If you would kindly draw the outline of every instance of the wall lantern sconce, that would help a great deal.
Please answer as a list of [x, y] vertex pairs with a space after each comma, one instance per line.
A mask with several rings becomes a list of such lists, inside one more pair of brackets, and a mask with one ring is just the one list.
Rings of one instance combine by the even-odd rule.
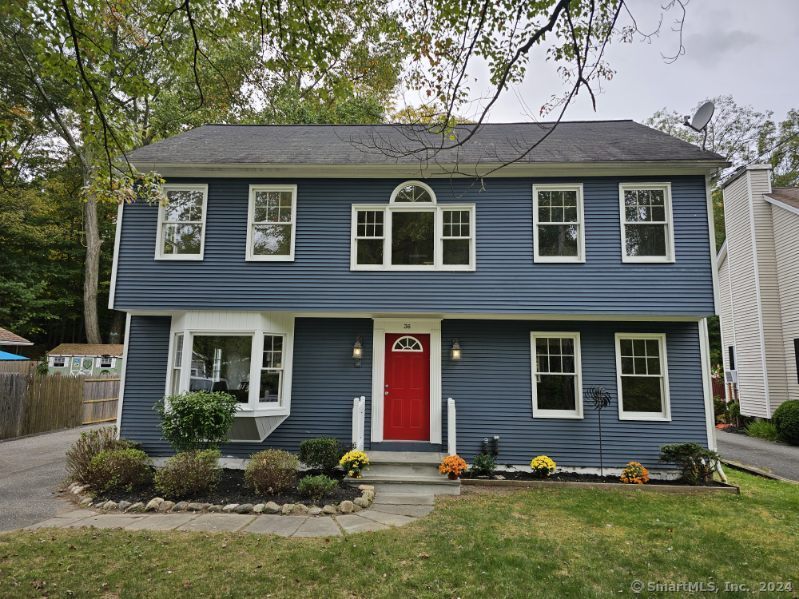
[[461, 360], [461, 347], [458, 339], [454, 339], [452, 342], [450, 356], [451, 354], [451, 360], [456, 361]]
[[354, 367], [360, 367], [363, 355], [362, 338], [358, 336], [355, 341], [352, 352], [352, 358], [354, 362]]

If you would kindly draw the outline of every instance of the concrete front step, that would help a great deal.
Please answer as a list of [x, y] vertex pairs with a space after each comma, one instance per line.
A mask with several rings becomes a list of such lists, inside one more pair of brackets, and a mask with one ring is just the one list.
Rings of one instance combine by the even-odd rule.
[[430, 464], [410, 463], [406, 464], [382, 462], [372, 462], [367, 470], [363, 472], [364, 478], [387, 478], [398, 477], [405, 478], [412, 477], [437, 479], [445, 477], [438, 472], [438, 461], [434, 464]]
[[380, 464], [415, 465], [438, 465], [444, 457], [444, 453], [433, 452], [393, 451], [367, 451], [371, 465]]

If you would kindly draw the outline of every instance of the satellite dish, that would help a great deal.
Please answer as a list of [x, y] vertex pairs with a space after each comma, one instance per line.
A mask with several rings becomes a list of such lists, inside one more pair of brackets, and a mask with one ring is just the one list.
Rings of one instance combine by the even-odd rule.
[[703, 145], [701, 146], [704, 148], [707, 135], [707, 126], [713, 116], [715, 107], [712, 101], [706, 101], [698, 108], [692, 119], [687, 116], [686, 115], [683, 124], [697, 132], [704, 133]]

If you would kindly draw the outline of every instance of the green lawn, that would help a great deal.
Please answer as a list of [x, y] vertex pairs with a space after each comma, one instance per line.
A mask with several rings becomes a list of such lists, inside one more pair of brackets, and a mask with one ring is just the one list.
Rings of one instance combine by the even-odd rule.
[[[742, 495], [683, 496], [584, 490], [535, 490], [471, 494], [442, 501], [431, 515], [403, 528], [336, 539], [286, 539], [238, 533], [158, 533], [80, 530], [43, 530], [0, 535], [0, 597], [50, 596], [163, 597], [208, 595], [220, 597], [472, 597], [527, 596], [587, 597], [629, 595], [633, 580], [667, 583], [744, 583], [756, 592], [762, 583], [791, 581], [799, 587], [799, 486], [735, 473], [731, 479], [742, 487]], [[719, 593], [724, 596], [750, 596], [749, 592]], [[796, 591], [781, 595], [797, 597]], [[685, 594], [661, 593], [673, 597]]]

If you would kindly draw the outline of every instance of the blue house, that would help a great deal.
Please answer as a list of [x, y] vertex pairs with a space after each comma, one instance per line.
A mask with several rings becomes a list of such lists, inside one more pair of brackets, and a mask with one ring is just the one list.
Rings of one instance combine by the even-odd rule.
[[[534, 455], [548, 454], [562, 467], [593, 469], [600, 464], [597, 413], [585, 398], [588, 390], [601, 386], [612, 399], [602, 414], [604, 464], [619, 467], [633, 459], [655, 468], [662, 444], [689, 441], [715, 446], [706, 319], [715, 313], [714, 243], [708, 179], [725, 161], [717, 155], [629, 120], [551, 124], [488, 124], [462, 146], [413, 126], [203, 126], [131, 153], [138, 169], [162, 173], [167, 204], [159, 206], [140, 202], [119, 207], [110, 307], [127, 312], [127, 340], [120, 408], [121, 433], [157, 456], [170, 454], [152, 405], [166, 395], [196, 389], [225, 390], [242, 404], [223, 455], [240, 459], [268, 446], [296, 451], [302, 439], [330, 435], [366, 448], [456, 452], [470, 461], [486, 438], [498, 437], [498, 464], [528, 464]], [[458, 126], [453, 135], [463, 140], [473, 126]]]

